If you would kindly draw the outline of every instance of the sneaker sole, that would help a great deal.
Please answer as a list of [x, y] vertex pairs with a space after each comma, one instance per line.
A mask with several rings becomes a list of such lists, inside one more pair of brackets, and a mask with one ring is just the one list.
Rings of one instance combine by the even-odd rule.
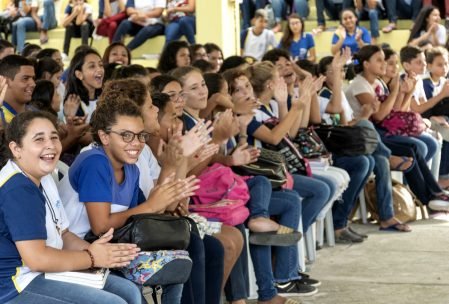
[[297, 293], [283, 292], [278, 290], [278, 294], [279, 296], [288, 297], [293, 297], [291, 296], [298, 297], [306, 297], [314, 295], [317, 293], [318, 293], [318, 289], [314, 289], [316, 290], [309, 292], [305, 293], [301, 293], [295, 292]]
[[438, 211], [449, 211], [449, 202], [445, 202], [433, 201], [433, 200], [429, 202], [428, 207], [433, 210]]

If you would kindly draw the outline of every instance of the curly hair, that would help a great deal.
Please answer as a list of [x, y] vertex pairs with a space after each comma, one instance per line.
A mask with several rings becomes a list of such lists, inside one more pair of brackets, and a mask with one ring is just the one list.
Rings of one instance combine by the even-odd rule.
[[149, 94], [147, 87], [141, 82], [135, 79], [129, 78], [121, 79], [108, 81], [105, 85], [103, 91], [98, 100], [98, 104], [104, 103], [109, 104], [110, 100], [113, 100], [119, 98], [125, 98], [129, 99], [135, 103], [139, 107], [143, 106]]
[[120, 116], [138, 117], [142, 118], [141, 111], [137, 104], [136, 104], [130, 99], [120, 95], [112, 96], [105, 102], [99, 103], [96, 109], [93, 113], [90, 123], [91, 131], [93, 139], [98, 145], [103, 145], [98, 134], [100, 130], [104, 131], [106, 133], [110, 131], [111, 127], [117, 123], [117, 117]]

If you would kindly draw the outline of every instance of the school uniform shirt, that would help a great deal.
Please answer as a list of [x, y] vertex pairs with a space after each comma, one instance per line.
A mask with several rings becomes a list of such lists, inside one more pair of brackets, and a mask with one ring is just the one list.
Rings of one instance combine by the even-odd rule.
[[[111, 16], [113, 16], [119, 13], [120, 11], [120, 9], [119, 4], [120, 0], [116, 0], [112, 2], [110, 2], [111, 10]], [[104, 9], [105, 7], [104, 0], [99, 0], [99, 17], [97, 18], [103, 18], [104, 16]]]
[[254, 134], [258, 128], [262, 126], [264, 122], [272, 118], [279, 118], [279, 110], [277, 102], [272, 99], [267, 106], [263, 105], [256, 110], [253, 118], [249, 124], [247, 128], [247, 133], [248, 137], [247, 141], [249, 145], [252, 145], [258, 148], [262, 148], [262, 143], [254, 137], [253, 133]]
[[419, 75], [417, 78], [417, 82], [415, 86], [415, 89], [412, 96], [419, 105], [421, 101], [426, 102], [427, 100], [426, 93], [425, 93], [423, 80]]
[[436, 82], [433, 81], [430, 75], [426, 75], [422, 80], [422, 83], [425, 95], [427, 100], [432, 98], [436, 96], [441, 92], [444, 85], [446, 81], [446, 78], [442, 77]]
[[[361, 37], [362, 41], [366, 44], [370, 44], [371, 42], [371, 37], [369, 32], [366, 28], [362, 27], [357, 27], [357, 28], [353, 35], [350, 35], [346, 30], [346, 36], [343, 42], [342, 49], [349, 47], [351, 50], [351, 54], [353, 54], [357, 52], [360, 48], [355, 37], [358, 29], [362, 30], [362, 35]], [[339, 40], [339, 36], [338, 35], [334, 33], [332, 39], [332, 45], [336, 44]]]
[[[89, 15], [87, 18], [88, 21], [92, 22], [92, 11], [93, 13], [92, 7], [90, 4], [86, 3], [83, 4], [83, 9], [84, 13], [88, 14]], [[64, 13], [67, 15], [69, 15], [71, 14], [73, 9], [73, 5], [69, 4], [66, 8]], [[74, 23], [75, 23], [75, 19], [71, 22]]]
[[[166, 6], [166, 0], [128, 0], [126, 4], [126, 8], [130, 8], [128, 7], [134, 8], [139, 11], [139, 12], [144, 13], [148, 12], [156, 8], [165, 8]], [[160, 16], [159, 18], [147, 18], [146, 23], [145, 21], [144, 26], [146, 26], [158, 23], [163, 23], [163, 22]]]
[[[444, 25], [438, 24], [438, 28], [436, 34], [439, 46], [440, 45], [445, 45], [446, 41], [447, 30], [446, 29]], [[418, 37], [415, 38], [417, 38], [425, 34], [427, 32], [425, 31], [421, 31]]]
[[145, 200], [142, 193], [139, 188], [139, 170], [135, 164], [125, 164], [123, 169], [124, 171], [124, 179], [122, 183], [118, 184], [115, 179], [113, 167], [107, 155], [102, 147], [95, 147], [90, 150], [80, 153], [71, 166], [68, 174], [61, 181], [58, 188], [70, 223], [70, 230], [81, 238], [90, 230], [90, 225], [88, 216], [84, 202], [105, 202], [111, 204], [111, 213], [121, 212], [136, 206], [141, 202]]
[[183, 126], [185, 131], [188, 131], [194, 127], [198, 122], [198, 120], [186, 111], [184, 111], [181, 117], [181, 119], [183, 122]]
[[353, 111], [353, 115], [356, 119], [360, 117], [362, 108], [361, 105], [356, 97], [357, 96], [363, 93], [367, 93], [373, 96], [377, 95], [376, 94], [374, 88], [364, 77], [358, 74], [350, 84], [347, 88], [345, 92], [346, 97]]
[[[187, 6], [189, 4], [189, 0], [168, 0], [167, 3], [167, 9], [171, 8]], [[187, 15], [192, 15], [184, 12], [174, 12], [167, 15], [169, 21], [171, 21], [176, 20]]]
[[[326, 112], [327, 107], [332, 97], [333, 93], [331, 89], [324, 85], [318, 94], [318, 98], [320, 109], [321, 117], [323, 121], [327, 124], [333, 125], [336, 124], [340, 124], [340, 114], [330, 114]], [[353, 120], [353, 111], [343, 91], [342, 93], [342, 103], [343, 111], [345, 118], [347, 122]]]
[[50, 174], [42, 178], [40, 187], [36, 186], [11, 159], [0, 171], [0, 298], [0, 303], [4, 303], [12, 299], [25, 289], [28, 284], [41, 273], [31, 271], [23, 261], [15, 244], [19, 241], [44, 240], [47, 246], [62, 250], [63, 242], [61, 235], [62, 231], [68, 228], [69, 224], [55, 184]]
[[[292, 41], [290, 46], [288, 50], [293, 58], [295, 59], [293, 60], [298, 60], [307, 59], [309, 50], [315, 47], [315, 43], [313, 37], [310, 33], [304, 33], [301, 38], [297, 41]], [[278, 49], [283, 47], [281, 43], [278, 45]]]
[[0, 111], [1, 119], [3, 124], [9, 124], [12, 120], [17, 114], [17, 112], [10, 104], [5, 101], [4, 101], [2, 106], [1, 107], [1, 113]]
[[242, 31], [241, 34], [241, 47], [243, 50], [243, 56], [251, 56], [255, 58], [260, 61], [265, 53], [268, 51], [270, 46], [274, 48], [278, 45], [274, 34], [272, 30], [264, 29], [260, 35], [255, 35], [251, 27], [247, 29]]

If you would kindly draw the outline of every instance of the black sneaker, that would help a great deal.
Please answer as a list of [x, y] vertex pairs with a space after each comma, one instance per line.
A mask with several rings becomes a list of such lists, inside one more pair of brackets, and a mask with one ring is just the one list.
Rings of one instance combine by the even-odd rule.
[[280, 296], [288, 297], [291, 296], [310, 296], [316, 294], [319, 290], [315, 287], [298, 283], [298, 281], [289, 281], [291, 282], [281, 284], [281, 283], [276, 284], [277, 291]]
[[296, 282], [299, 284], [306, 285], [310, 286], [317, 287], [321, 285], [321, 282], [318, 280], [309, 277], [305, 277], [303, 275], [301, 279]]

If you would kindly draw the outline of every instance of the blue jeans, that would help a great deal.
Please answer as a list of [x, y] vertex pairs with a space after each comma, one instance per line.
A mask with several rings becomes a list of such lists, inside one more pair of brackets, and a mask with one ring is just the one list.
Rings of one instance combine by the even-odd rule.
[[[379, 133], [377, 133], [378, 145], [375, 151], [370, 155], [374, 160], [374, 170], [376, 186], [377, 204], [380, 220], [383, 221], [390, 219], [394, 216], [392, 192], [392, 185], [390, 169], [389, 158], [391, 154], [391, 150], [385, 144]], [[356, 125], [368, 127], [374, 130], [376, 130], [373, 124], [367, 120], [360, 120]]]
[[411, 143], [416, 144], [417, 152], [427, 161], [431, 160], [435, 154], [438, 147], [438, 143], [431, 135], [427, 134], [423, 134], [418, 137], [402, 136], [397, 135], [393, 136], [389, 136], [385, 137], [386, 130], [381, 129], [377, 129], [381, 137], [393, 142], [398, 143], [402, 143], [406, 144]]
[[44, 0], [43, 3], [44, 10], [43, 11], [43, 16], [40, 17], [42, 22], [42, 30], [47, 30], [52, 29], [57, 27], [57, 22], [56, 18], [54, 0]]
[[347, 171], [350, 177], [350, 181], [347, 189], [343, 192], [342, 199], [334, 203], [333, 208], [333, 221], [335, 230], [347, 227], [348, 217], [354, 206], [359, 195], [366, 183], [374, 168], [374, 160], [371, 156], [361, 155], [359, 156], [333, 156], [333, 165]]
[[373, 38], [377, 38], [380, 36], [379, 29], [379, 17], [382, 13], [382, 12], [378, 5], [375, 9], [371, 9], [365, 8], [362, 12], [358, 12], [357, 11], [359, 20], [365, 20], [369, 19], [370, 21], [370, 29], [371, 35]]
[[[274, 17], [276, 20], [276, 22], [280, 22], [283, 18], [284, 20], [287, 13], [287, 6], [285, 2], [285, 0], [271, 0], [271, 5], [273, 8]], [[310, 11], [309, 7], [309, 3], [305, 0], [294, 0], [293, 3], [293, 7], [292, 11], [296, 12], [301, 18], [307, 18], [307, 16], [309, 16]]]
[[[21, 53], [24, 47], [25, 43], [26, 36], [26, 32], [33, 31], [37, 31], [36, 24], [32, 17], [28, 16], [24, 16], [12, 23], [12, 42], [17, 48], [18, 53]], [[44, 0], [44, 14], [40, 18], [42, 22], [42, 30], [46, 30], [54, 28], [57, 26], [57, 23], [55, 15], [55, 9], [53, 0]]]
[[255, 10], [262, 8], [264, 8], [266, 4], [266, 0], [242, 0], [244, 1], [240, 4], [240, 8], [243, 20], [242, 29], [246, 29], [250, 27], [251, 25], [251, 20], [254, 16], [254, 15]]
[[325, 25], [325, 21], [324, 12], [329, 16], [331, 20], [339, 20], [339, 15], [341, 10], [350, 7], [352, 7], [354, 1], [350, 0], [343, 0], [343, 4], [336, 4], [331, 0], [316, 0], [316, 4], [317, 16], [318, 25]]
[[328, 202], [330, 198], [331, 190], [328, 185], [324, 182], [320, 180], [313, 178], [305, 176], [293, 174], [294, 184], [293, 189], [297, 192], [302, 199], [302, 212], [301, 212], [303, 227], [303, 232], [306, 233], [308, 229], [315, 221], [318, 215], [323, 208]]
[[[298, 251], [296, 245], [285, 247], [274, 247], [276, 257], [275, 272], [273, 275], [271, 254], [272, 250], [271, 246], [250, 245], [250, 252], [254, 268], [256, 278], [256, 282], [258, 286], [258, 297], [259, 301], [267, 301], [273, 298], [277, 295], [277, 291], [274, 285], [275, 282], [285, 282], [293, 280], [300, 279], [298, 275]], [[279, 224], [296, 229], [297, 229], [300, 218], [301, 210], [301, 199], [295, 191], [287, 190], [282, 190], [278, 191], [274, 191], [271, 196], [269, 208], [269, 215], [277, 217]]]
[[185, 16], [178, 19], [170, 22], [166, 25], [165, 29], [165, 33], [166, 39], [165, 45], [172, 41], [179, 40], [182, 36], [186, 37], [189, 44], [195, 44], [196, 20], [195, 16], [189, 15], [190, 16]]
[[224, 250], [219, 240], [211, 236], [206, 235], [203, 240], [195, 233], [191, 233], [190, 243], [188, 249], [189, 255], [193, 262], [191, 274], [189, 279], [184, 285], [181, 304], [197, 304], [220, 303], [221, 293], [221, 287], [223, 278], [224, 256]]
[[442, 190], [435, 179], [428, 166], [427, 163], [418, 151], [417, 145], [413, 141], [405, 142], [397, 142], [393, 139], [389, 137], [385, 137], [385, 143], [395, 155], [402, 155], [414, 158], [414, 166], [406, 173], [404, 173], [404, 177], [408, 184], [411, 190], [423, 204], [426, 204], [437, 195], [441, 194]]
[[272, 187], [270, 181], [266, 177], [262, 176], [254, 176], [246, 181], [248, 188], [249, 188], [250, 198], [247, 204], [247, 206], [250, 212], [250, 218], [264, 217], [266, 218], [270, 217], [269, 212], [270, 201], [272, 193]]
[[419, 13], [422, 7], [422, 0], [412, 0], [410, 5], [404, 0], [388, 0], [384, 1], [389, 21], [396, 23], [398, 18], [403, 19], [410, 19], [415, 20]]
[[8, 304], [65, 304], [63, 303], [77, 304], [138, 304], [142, 303], [140, 290], [135, 284], [128, 280], [112, 274], [108, 276], [104, 289], [98, 289], [80, 285], [45, 279], [42, 273], [32, 281], [18, 296], [7, 303]]
[[113, 42], [118, 42], [123, 41], [124, 37], [128, 34], [134, 37], [127, 46], [129, 50], [133, 50], [145, 43], [145, 41], [156, 36], [164, 34], [164, 25], [159, 23], [150, 25], [144, 27], [135, 23], [134, 23], [129, 20], [123, 20], [118, 27], [113, 39]]
[[[281, 20], [286, 18], [285, 17], [287, 12], [287, 6], [285, 0], [272, 0], [271, 2], [276, 22], [280, 22]], [[310, 12], [309, 6], [307, 0], [294, 0], [293, 3], [294, 11], [301, 17], [306, 19]]]
[[233, 267], [224, 288], [225, 294], [228, 302], [235, 301], [243, 299], [247, 299], [249, 296], [248, 256], [247, 247], [247, 239], [246, 237], [245, 226], [242, 224], [235, 226], [242, 234], [244, 241], [244, 245], [241, 253], [239, 257]]
[[440, 164], [439, 173], [440, 177], [447, 178], [449, 178], [449, 142], [447, 141], [443, 141], [441, 153], [441, 160]]

